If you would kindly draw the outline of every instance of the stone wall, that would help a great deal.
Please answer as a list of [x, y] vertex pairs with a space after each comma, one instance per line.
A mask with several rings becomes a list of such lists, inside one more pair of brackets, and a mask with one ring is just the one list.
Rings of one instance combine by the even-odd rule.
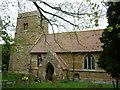
[[73, 71], [75, 72], [71, 71], [68, 71], [68, 78], [69, 80], [73, 80], [73, 77], [75, 81], [74, 73], [75, 75], [75, 73], [79, 74], [79, 81], [85, 82], [89, 82], [102, 83], [106, 83], [111, 84], [113, 79], [110, 75], [105, 72], [103, 72], [97, 71], [99, 72], [95, 71]]
[[62, 58], [68, 67], [69, 68], [68, 71], [67, 75], [68, 79], [73, 80], [73, 78], [76, 73], [80, 75], [79, 76], [80, 81], [94, 82], [103, 83], [112, 83], [112, 79], [113, 80], [110, 75], [105, 72], [102, 68], [98, 67], [98, 64], [97, 63], [99, 58], [100, 52], [93, 52], [92, 54], [92, 52], [90, 53], [94, 56], [95, 60], [95, 69], [91, 70], [93, 69], [90, 70], [84, 69], [84, 58], [87, 53], [74, 53], [74, 64], [73, 61], [73, 54], [69, 53], [64, 53], [58, 54], [60, 58], [61, 57]]
[[[69, 53], [59, 53], [58, 56], [62, 58], [64, 60], [64, 64], [65, 62], [66, 64], [69, 68], [69, 69], [73, 69], [73, 64], [74, 66], [74, 68], [77, 69], [84, 69], [84, 63], [83, 65], [85, 54], [86, 56], [87, 52], [85, 53], [74, 53], [74, 61], [73, 58], [73, 54]], [[99, 57], [100, 53], [98, 52], [92, 52], [94, 53], [90, 53], [94, 56], [95, 60], [95, 70], [104, 70], [100, 68], [100, 66], [99, 68], [97, 64]]]

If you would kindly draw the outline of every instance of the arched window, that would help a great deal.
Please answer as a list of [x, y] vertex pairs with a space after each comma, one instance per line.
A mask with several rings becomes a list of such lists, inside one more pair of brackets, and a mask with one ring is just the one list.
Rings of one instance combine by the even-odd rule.
[[38, 55], [37, 58], [37, 66], [39, 66], [42, 62], [43, 60], [41, 55]]
[[84, 57], [84, 69], [95, 69], [95, 58], [92, 56], [94, 55], [88, 54]]

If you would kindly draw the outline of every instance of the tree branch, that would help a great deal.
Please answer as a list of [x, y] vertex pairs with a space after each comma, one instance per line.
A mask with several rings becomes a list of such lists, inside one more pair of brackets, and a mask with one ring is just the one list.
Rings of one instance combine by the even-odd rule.
[[62, 7], [54, 7], [43, 1], [40, 2], [43, 3], [49, 7], [56, 10], [68, 15], [72, 16], [79, 15], [84, 15], [89, 13], [81, 13], [83, 14], [78, 13], [74, 13], [65, 11], [60, 8]]
[[[36, 2], [33, 2], [35, 6], [36, 6], [40, 13], [42, 11], [45, 13], [49, 14], [53, 16], [55, 16], [63, 20], [72, 25], [76, 27], [78, 27], [78, 25], [76, 25], [65, 19], [60, 16], [54, 14], [46, 11], [44, 10], [40, 7], [38, 5]], [[41, 11], [40, 12], [40, 10], [41, 10]]]

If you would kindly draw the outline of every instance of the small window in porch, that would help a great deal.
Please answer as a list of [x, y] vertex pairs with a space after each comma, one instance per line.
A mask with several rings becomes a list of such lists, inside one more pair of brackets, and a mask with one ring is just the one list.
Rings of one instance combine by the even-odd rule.
[[37, 58], [37, 67], [41, 64], [43, 60], [41, 55], [38, 55]]

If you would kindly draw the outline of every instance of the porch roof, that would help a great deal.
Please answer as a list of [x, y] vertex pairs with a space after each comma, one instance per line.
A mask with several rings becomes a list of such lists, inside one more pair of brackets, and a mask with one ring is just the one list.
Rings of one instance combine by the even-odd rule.
[[65, 64], [63, 60], [62, 62], [62, 59], [55, 53], [53, 53], [54, 56], [58, 61], [60, 63], [63, 70], [68, 70], [68, 68], [66, 64]]

